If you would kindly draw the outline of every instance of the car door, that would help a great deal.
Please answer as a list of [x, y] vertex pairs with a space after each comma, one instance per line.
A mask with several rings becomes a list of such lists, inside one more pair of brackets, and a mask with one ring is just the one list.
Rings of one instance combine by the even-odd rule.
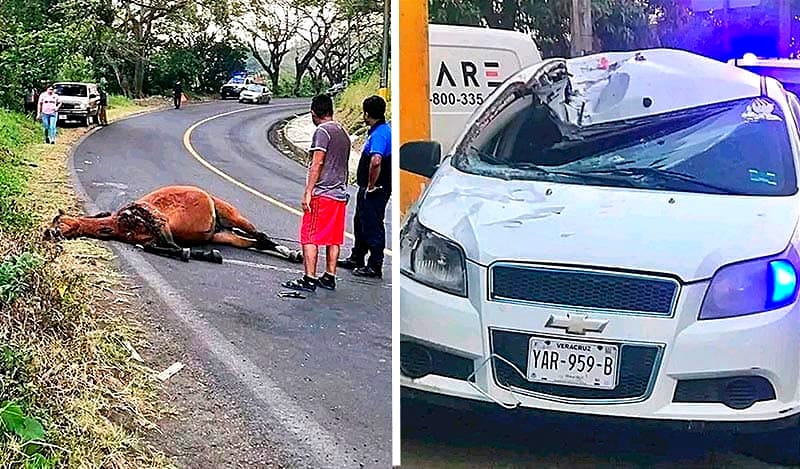
[[93, 114], [97, 111], [99, 104], [99, 93], [96, 86], [89, 85], [87, 90], [88, 98], [88, 105], [89, 113]]

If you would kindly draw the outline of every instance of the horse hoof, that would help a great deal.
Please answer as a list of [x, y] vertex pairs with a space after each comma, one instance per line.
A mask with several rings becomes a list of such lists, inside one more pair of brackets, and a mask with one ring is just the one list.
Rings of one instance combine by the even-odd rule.
[[219, 250], [213, 249], [211, 252], [211, 262], [222, 264], [223, 262], [223, 258]]
[[291, 262], [298, 263], [302, 263], [303, 261], [303, 256], [302, 252], [298, 251], [294, 251], [289, 255], [289, 259]]
[[188, 248], [184, 248], [182, 249], [181, 250], [181, 258], [184, 262], [188, 262], [190, 260], [191, 256], [191, 250]]

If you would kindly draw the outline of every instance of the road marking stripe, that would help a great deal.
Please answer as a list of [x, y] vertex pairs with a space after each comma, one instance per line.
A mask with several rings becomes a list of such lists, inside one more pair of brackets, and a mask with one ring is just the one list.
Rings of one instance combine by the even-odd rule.
[[[226, 264], [239, 265], [241, 266], [254, 268], [264, 270], [276, 271], [280, 272], [296, 274], [303, 274], [305, 271], [281, 267], [265, 264], [257, 263], [236, 259], [224, 259], [222, 263]], [[353, 281], [352, 283], [371, 286], [374, 284], [366, 281]], [[391, 283], [378, 285], [383, 288], [391, 289]]]
[[[195, 129], [204, 124], [213, 120], [241, 112], [265, 108], [255, 108], [247, 108], [231, 111], [208, 117], [197, 122], [188, 128], [183, 137], [183, 143], [185, 148], [194, 159], [211, 171], [229, 182], [259, 198], [268, 202], [295, 215], [302, 217], [303, 212], [265, 194], [253, 188], [229, 175], [213, 165], [206, 160], [195, 150], [190, 141], [191, 135]], [[392, 251], [385, 247], [384, 252], [387, 256], [392, 256]], [[345, 236], [353, 241], [354, 235], [346, 231]], [[297, 107], [297, 105], [279, 105], [283, 108]], [[274, 106], [267, 109], [273, 109], [278, 106]]]
[[[329, 432], [309, 413], [273, 380], [256, 364], [251, 361], [217, 329], [207, 320], [200, 317], [194, 308], [136, 249], [114, 242], [111, 247], [118, 256], [124, 258], [130, 266], [148, 285], [167, 306], [172, 313], [201, 341], [203, 346], [231, 372], [253, 396], [263, 404], [265, 409], [289, 434], [294, 443], [309, 450], [312, 461], [305, 462], [302, 466], [315, 468], [328, 467], [337, 469], [342, 468], [359, 467], [344, 442]], [[69, 150], [68, 163], [75, 191], [84, 202], [85, 209], [92, 213], [100, 211], [89, 196], [76, 171], [74, 159], [76, 151], [92, 132], [81, 137]], [[286, 446], [287, 451], [294, 452], [295, 448]]]

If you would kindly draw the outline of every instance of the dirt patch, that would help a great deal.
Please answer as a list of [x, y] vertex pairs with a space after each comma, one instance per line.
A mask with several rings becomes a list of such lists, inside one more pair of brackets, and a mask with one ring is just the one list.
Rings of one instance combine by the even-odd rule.
[[179, 467], [190, 468], [234, 467], [285, 468], [289, 467], [279, 449], [264, 442], [260, 435], [247, 426], [247, 418], [240, 410], [238, 401], [213, 376], [205, 359], [193, 349], [192, 340], [180, 331], [179, 326], [164, 315], [158, 302], [147, 299], [151, 295], [136, 288], [138, 300], [130, 308], [136, 321], [146, 326], [145, 342], [137, 350], [150, 366], [161, 371], [178, 361], [186, 366], [162, 385], [160, 395], [162, 401], [168, 404], [170, 409], [158, 423], [158, 429], [147, 434], [148, 440], [162, 451]]

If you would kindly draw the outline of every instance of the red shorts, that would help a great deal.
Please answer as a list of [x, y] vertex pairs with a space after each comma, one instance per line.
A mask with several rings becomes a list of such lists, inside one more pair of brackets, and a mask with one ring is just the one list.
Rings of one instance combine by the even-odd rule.
[[344, 241], [344, 233], [346, 210], [346, 202], [337, 200], [327, 197], [315, 197], [311, 199], [310, 207], [312, 211], [303, 213], [300, 232], [300, 238], [301, 244], [311, 244], [319, 246], [342, 245]]

